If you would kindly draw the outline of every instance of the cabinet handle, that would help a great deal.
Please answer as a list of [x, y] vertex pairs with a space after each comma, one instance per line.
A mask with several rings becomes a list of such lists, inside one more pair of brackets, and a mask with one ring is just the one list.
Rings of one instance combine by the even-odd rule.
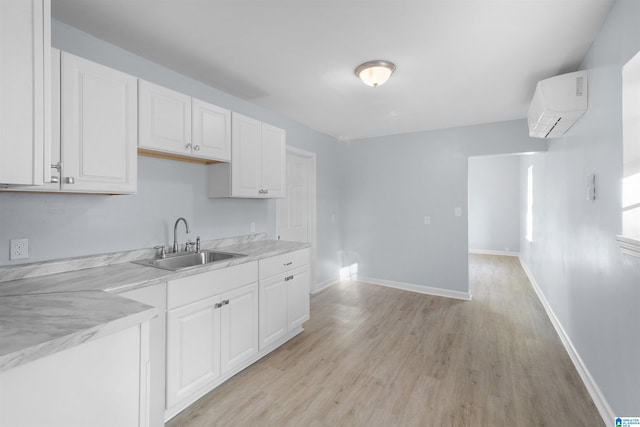
[[64, 182], [67, 184], [74, 184], [75, 182], [75, 181], [74, 177], [65, 177]]
[[[55, 169], [59, 174], [61, 174], [62, 168], [62, 164], [63, 163], [59, 162], [58, 163], [50, 165], [51, 169]], [[51, 176], [50, 183], [59, 183], [60, 181], [60, 177], [58, 176]]]
[[284, 266], [288, 266], [294, 263], [291, 261], [283, 264]]
[[293, 280], [294, 278], [294, 276], [292, 275], [285, 277], [284, 281], [286, 281]]
[[221, 303], [216, 303], [214, 306], [215, 309], [221, 308], [223, 304]]
[[199, 151], [200, 149], [199, 145], [195, 145], [194, 147], [193, 145], [193, 150], [195, 151]]
[[230, 302], [228, 299], [227, 300], [223, 300], [222, 303], [222, 305], [228, 305]]

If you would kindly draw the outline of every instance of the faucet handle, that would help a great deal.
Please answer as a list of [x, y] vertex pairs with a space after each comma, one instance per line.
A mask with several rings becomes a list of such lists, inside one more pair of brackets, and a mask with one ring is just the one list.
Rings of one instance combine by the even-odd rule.
[[164, 245], [157, 245], [159, 246], [154, 246], [154, 249], [159, 249], [161, 250], [160, 254], [160, 258], [162, 259], [166, 258], [166, 253]]
[[197, 236], [196, 239], [196, 253], [200, 253], [201, 251], [201, 243], [200, 236]]
[[196, 242], [190, 242], [188, 240], [185, 244], [185, 252], [190, 252], [190, 247], [195, 246], [196, 246]]

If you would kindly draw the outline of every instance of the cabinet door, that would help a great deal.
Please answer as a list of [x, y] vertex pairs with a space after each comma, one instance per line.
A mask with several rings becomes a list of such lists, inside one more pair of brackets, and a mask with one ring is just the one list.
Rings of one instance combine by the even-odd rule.
[[220, 376], [220, 316], [221, 310], [216, 306], [220, 301], [219, 295], [167, 312], [167, 408], [200, 391], [209, 391], [206, 387]]
[[285, 164], [286, 158], [286, 134], [284, 130], [264, 123], [262, 125], [262, 150], [261, 169], [262, 173], [261, 180], [261, 188], [267, 192], [265, 197], [274, 198], [280, 198], [285, 197], [285, 186], [286, 168]]
[[308, 320], [310, 315], [310, 275], [308, 265], [287, 273], [288, 280], [286, 281], [287, 291], [287, 307], [288, 329], [290, 331], [301, 326], [304, 322]]
[[41, 185], [44, 181], [49, 166], [45, 164], [44, 154], [48, 144], [49, 134], [46, 128], [48, 123], [48, 103], [50, 59], [50, 0], [25, 0], [23, 1], [0, 1], [0, 184]]
[[258, 284], [254, 283], [226, 293], [222, 295], [221, 326], [221, 369], [223, 374], [239, 366], [258, 353], [259, 338], [258, 333], [258, 305], [259, 297]]
[[192, 145], [193, 155], [197, 157], [229, 162], [231, 158], [231, 114], [229, 110], [217, 106], [197, 99], [192, 99], [192, 121], [193, 143]]
[[131, 193], [136, 191], [137, 177], [137, 159], [136, 150], [137, 128], [137, 79], [129, 75], [73, 55], [63, 52], [61, 59], [61, 130], [63, 174], [61, 180], [62, 191], [121, 193]]
[[145, 81], [139, 80], [139, 147], [158, 151], [183, 155], [191, 155], [191, 97], [175, 91]]
[[232, 119], [232, 175], [231, 180], [232, 196], [237, 197], [262, 197], [261, 189], [262, 161], [261, 149], [262, 129], [262, 122], [233, 112]]
[[259, 327], [260, 345], [260, 351], [279, 339], [287, 333], [287, 288], [285, 284], [286, 275], [281, 274], [264, 280], [260, 280], [260, 309], [259, 313], [260, 319]]
[[164, 427], [165, 394], [166, 338], [166, 308], [167, 300], [165, 284], [159, 284], [121, 293], [119, 295], [157, 308], [159, 312], [158, 316], [150, 320], [150, 326], [149, 359], [150, 363], [149, 394], [149, 427]]

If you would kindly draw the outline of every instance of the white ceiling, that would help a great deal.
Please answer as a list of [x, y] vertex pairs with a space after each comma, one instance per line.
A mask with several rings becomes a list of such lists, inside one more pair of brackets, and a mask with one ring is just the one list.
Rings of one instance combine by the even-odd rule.
[[[353, 139], [524, 118], [536, 83], [540, 79], [575, 70], [583, 58], [612, 5], [613, 0], [315, 0], [52, 0], [54, 18], [219, 89], [285, 115], [309, 127], [339, 138]], [[383, 87], [367, 87], [354, 76], [354, 68], [361, 63], [372, 59], [385, 59], [396, 63], [397, 71]]]

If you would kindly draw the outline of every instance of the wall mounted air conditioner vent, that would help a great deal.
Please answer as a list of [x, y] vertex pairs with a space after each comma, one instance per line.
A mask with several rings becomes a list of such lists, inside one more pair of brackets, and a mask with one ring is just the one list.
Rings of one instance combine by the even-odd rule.
[[563, 136], [566, 132], [587, 110], [588, 89], [587, 82], [587, 71], [580, 71], [572, 73], [565, 74], [542, 80], [537, 83], [535, 92], [528, 111], [529, 136], [540, 138], [553, 138]]

